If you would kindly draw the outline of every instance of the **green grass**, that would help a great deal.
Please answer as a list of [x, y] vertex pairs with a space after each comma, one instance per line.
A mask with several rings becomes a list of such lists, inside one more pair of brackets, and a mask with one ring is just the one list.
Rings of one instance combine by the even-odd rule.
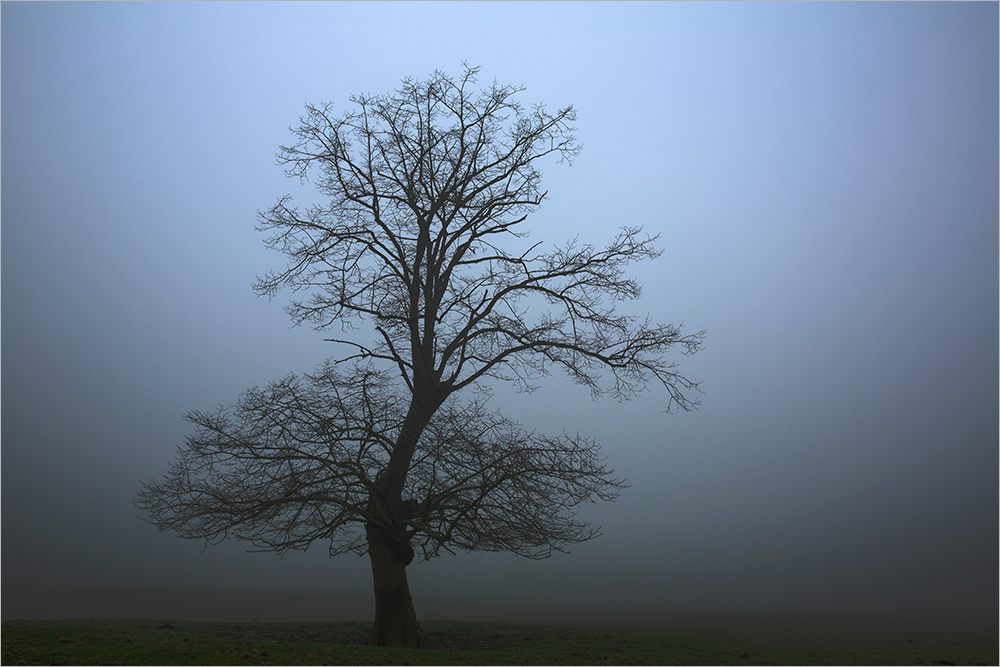
[[216, 623], [187, 621], [91, 620], [87, 621], [7, 621], [2, 624], [2, 665], [98, 665], [388, 665], [563, 665], [641, 665], [894, 664], [998, 664], [998, 637], [996, 631], [953, 631], [848, 629], [835, 627], [766, 627], [668, 625], [646, 630], [605, 627], [578, 627], [431, 621], [421, 623], [432, 647], [419, 650], [372, 647], [362, 644], [370, 624], [358, 622], [310, 623]]

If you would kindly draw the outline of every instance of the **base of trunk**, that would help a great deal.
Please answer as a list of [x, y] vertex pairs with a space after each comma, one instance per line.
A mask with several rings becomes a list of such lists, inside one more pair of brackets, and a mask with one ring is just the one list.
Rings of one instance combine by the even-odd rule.
[[406, 576], [406, 565], [394, 555], [380, 530], [368, 528], [369, 554], [372, 566], [375, 595], [375, 621], [367, 643], [374, 645], [413, 648], [420, 648], [426, 646], [427, 640], [417, 622]]
[[421, 648], [427, 646], [427, 640], [422, 630], [417, 623], [411, 609], [410, 613], [388, 614], [377, 615], [376, 619], [368, 638], [368, 644], [372, 645], [392, 647]]

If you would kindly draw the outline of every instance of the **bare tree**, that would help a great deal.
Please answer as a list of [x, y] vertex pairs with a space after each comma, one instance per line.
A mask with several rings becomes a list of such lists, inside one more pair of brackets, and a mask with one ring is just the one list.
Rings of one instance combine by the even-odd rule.
[[[272, 296], [287, 287], [308, 296], [287, 306], [293, 321], [339, 332], [332, 340], [347, 347], [339, 362], [354, 361], [356, 370], [343, 377], [326, 368], [302, 381], [291, 376], [263, 391], [251, 390], [232, 411], [188, 416], [199, 428], [165, 482], [148, 484], [138, 502], [158, 527], [209, 541], [232, 535], [271, 549], [303, 548], [316, 539], [329, 539], [331, 552], [368, 552], [372, 565], [377, 605], [372, 643], [414, 646], [422, 645], [404, 570], [418, 546], [426, 558], [445, 548], [507, 550], [536, 557], [597, 535], [572, 514], [581, 501], [615, 498], [622, 485], [602, 463], [594, 443], [577, 437], [548, 438], [525, 432], [477, 402], [461, 405], [447, 399], [464, 388], [488, 389], [490, 380], [504, 380], [530, 392], [534, 382], [558, 366], [594, 393], [626, 400], [654, 381], [667, 391], [667, 408], [693, 409], [695, 386], [663, 355], [676, 344], [688, 355], [700, 350], [703, 335], [616, 312], [617, 303], [640, 296], [640, 286], [624, 274], [629, 263], [658, 256], [654, 240], [636, 227], [622, 228], [603, 250], [574, 240], [558, 248], [526, 243], [522, 222], [544, 199], [536, 163], [549, 156], [570, 162], [580, 151], [572, 133], [573, 107], [550, 112], [542, 105], [525, 108], [514, 99], [521, 88], [496, 84], [475, 91], [477, 68], [466, 67], [460, 79], [436, 71], [426, 82], [407, 79], [395, 94], [351, 97], [356, 108], [336, 117], [330, 104], [309, 107], [294, 132], [297, 141], [278, 152], [288, 174], [313, 183], [328, 202], [299, 211], [287, 195], [260, 216], [260, 229], [271, 233], [265, 243], [287, 255], [287, 267], [257, 280], [257, 293]], [[339, 530], [352, 522], [365, 524], [364, 535]], [[394, 390], [386, 369], [393, 369], [399, 383]]]

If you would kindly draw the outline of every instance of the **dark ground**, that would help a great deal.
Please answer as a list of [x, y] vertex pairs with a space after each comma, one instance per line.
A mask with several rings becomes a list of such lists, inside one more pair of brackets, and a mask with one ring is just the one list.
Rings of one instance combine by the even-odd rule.
[[[2, 620], [101, 619], [184, 619], [194, 621], [240, 622], [289, 622], [370, 621], [373, 612], [370, 596], [336, 597], [329, 594], [212, 592], [175, 589], [158, 590], [120, 589], [31, 589], [9, 585], [2, 588]], [[612, 615], [533, 612], [456, 613], [456, 606], [431, 601], [417, 609], [420, 620], [447, 619], [459, 621], [540, 624], [675, 633], [725, 632], [729, 634], [764, 637], [780, 634], [805, 638], [831, 632], [846, 633], [860, 637], [888, 633], [976, 634], [997, 637], [1000, 612], [973, 611], [968, 613], [916, 613], [912, 612], [882, 613], [712, 614], [662, 614]]]

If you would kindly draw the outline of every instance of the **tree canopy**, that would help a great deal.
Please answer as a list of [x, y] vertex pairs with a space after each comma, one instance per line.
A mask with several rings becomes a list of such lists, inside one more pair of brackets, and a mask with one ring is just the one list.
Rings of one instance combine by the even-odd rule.
[[[295, 323], [309, 322], [318, 329], [348, 329], [360, 319], [374, 324], [375, 345], [346, 336], [332, 339], [353, 347], [357, 358], [390, 361], [415, 395], [432, 388], [445, 395], [486, 379], [508, 380], [527, 390], [552, 367], [560, 367], [597, 395], [609, 392], [617, 398], [631, 397], [653, 378], [668, 390], [669, 404], [689, 409], [696, 404], [691, 383], [661, 353], [676, 344], [689, 354], [700, 348], [703, 334], [684, 335], [677, 325], [662, 325], [615, 311], [618, 303], [640, 297], [641, 287], [624, 273], [629, 263], [658, 256], [654, 241], [637, 227], [623, 227], [603, 250], [574, 239], [546, 250], [539, 242], [512, 253], [512, 240], [529, 236], [521, 224], [544, 199], [536, 162], [550, 155], [569, 162], [581, 151], [570, 124], [577, 118], [572, 105], [551, 113], [542, 104], [526, 109], [513, 98], [522, 88], [494, 83], [480, 92], [472, 92], [478, 68], [468, 68], [458, 81], [438, 71], [428, 82], [407, 81], [394, 95], [351, 97], [358, 109], [333, 117], [333, 104], [309, 106], [295, 131], [296, 144], [282, 147], [278, 157], [290, 176], [312, 181], [329, 203], [298, 211], [287, 196], [261, 215], [260, 230], [272, 233], [265, 243], [289, 257], [287, 267], [257, 280], [259, 294], [274, 295], [284, 288], [308, 292], [309, 299], [292, 301], [288, 309]], [[523, 303], [532, 296], [542, 299], [546, 309], [528, 309]], [[602, 384], [602, 370], [611, 372], [613, 381]]]
[[[384, 522], [384, 508], [373, 506], [369, 499], [391, 454], [408, 402], [391, 378], [367, 368], [354, 367], [346, 376], [329, 362], [309, 376], [290, 375], [265, 387], [248, 389], [234, 406], [211, 412], [191, 412], [186, 417], [196, 427], [163, 480], [149, 483], [138, 498], [153, 523], [180, 535], [213, 543], [229, 538], [245, 540], [264, 550], [283, 551], [306, 548], [318, 540], [327, 544], [331, 556], [366, 552], [365, 522]], [[488, 412], [481, 400], [448, 404], [436, 413], [418, 443], [403, 495], [410, 500], [401, 507], [418, 558], [428, 559], [445, 550], [506, 551], [537, 559], [599, 534], [575, 515], [575, 509], [584, 502], [615, 499], [623, 485], [605, 465], [594, 442], [578, 436], [549, 437], [526, 431], [496, 412]]]

